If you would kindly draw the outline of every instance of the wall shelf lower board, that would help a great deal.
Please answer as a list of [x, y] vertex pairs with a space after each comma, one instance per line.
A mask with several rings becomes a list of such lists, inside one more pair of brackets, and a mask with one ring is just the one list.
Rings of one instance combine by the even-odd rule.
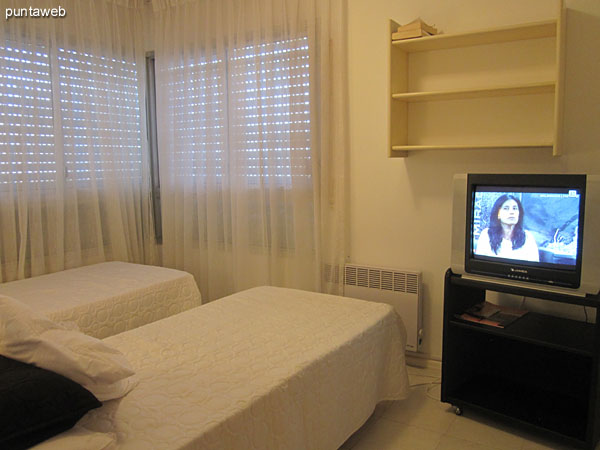
[[477, 150], [492, 149], [526, 148], [547, 148], [552, 149], [553, 144], [549, 142], [540, 142], [538, 143], [518, 143], [496, 144], [464, 144], [442, 145], [410, 145], [392, 146], [392, 151], [395, 152], [405, 152], [403, 153], [431, 150], [458, 150], [473, 149]]
[[391, 35], [400, 25], [390, 19], [389, 62], [389, 136], [388, 157], [405, 157], [416, 151], [433, 150], [527, 148], [550, 148], [555, 156], [561, 153], [564, 62], [565, 11], [563, 0], [558, 0], [559, 13], [556, 19], [475, 31], [392, 41]]
[[502, 96], [507, 96], [550, 93], [554, 93], [556, 84], [553, 80], [546, 82], [534, 83], [518, 86], [502, 86], [482, 88], [457, 89], [453, 90], [428, 92], [416, 92], [398, 93], [392, 94], [392, 98], [397, 101], [406, 102], [436, 101], [480, 98]]

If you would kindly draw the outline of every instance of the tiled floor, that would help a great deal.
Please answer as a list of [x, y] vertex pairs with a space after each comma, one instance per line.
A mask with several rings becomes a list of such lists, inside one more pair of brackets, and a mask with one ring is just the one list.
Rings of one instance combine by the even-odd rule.
[[524, 450], [565, 449], [569, 448], [513, 428], [497, 423], [467, 410], [462, 416], [457, 416], [451, 406], [440, 402], [440, 370], [409, 367], [409, 374], [412, 388], [409, 397], [403, 401], [385, 402], [379, 405], [365, 424], [344, 443], [340, 450], [390, 450], [394, 449], [419, 450]]

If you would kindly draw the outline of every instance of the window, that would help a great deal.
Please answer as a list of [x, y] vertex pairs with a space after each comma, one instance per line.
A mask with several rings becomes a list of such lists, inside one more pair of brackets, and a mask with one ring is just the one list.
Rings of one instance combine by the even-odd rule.
[[170, 69], [168, 98], [171, 99], [169, 115], [177, 139], [174, 143], [175, 165], [179, 175], [204, 178], [207, 174], [222, 176], [230, 169], [232, 157], [238, 172], [230, 175], [253, 178], [274, 179], [284, 183], [294, 176], [310, 177], [310, 124], [308, 38], [302, 38], [234, 49], [221, 59], [215, 56], [195, 60]]
[[140, 115], [137, 68], [135, 62], [107, 58], [60, 48], [53, 50], [37, 44], [19, 48], [6, 44], [0, 47], [0, 109], [0, 184], [15, 183], [52, 184], [59, 176], [78, 184], [88, 182], [92, 177], [101, 182], [109, 175], [118, 179], [141, 179], [142, 169]]
[[[247, 190], [246, 201], [249, 210], [247, 228], [251, 245], [258, 248], [269, 248], [276, 246], [281, 250], [294, 250], [294, 208], [288, 188], [296, 181], [304, 189], [312, 189], [310, 98], [308, 37], [231, 49], [219, 57], [215, 55], [195, 58], [177, 66], [166, 68], [168, 111], [169, 126], [174, 136], [172, 142], [174, 179], [200, 186], [201, 193], [194, 203], [192, 236], [204, 236], [204, 246], [209, 241], [207, 225], [196, 217], [211, 215], [217, 225], [216, 238], [217, 243], [231, 243], [232, 223], [229, 187], [231, 178], [244, 179], [244, 184], [234, 183]], [[259, 188], [266, 185], [277, 188], [269, 192]], [[154, 210], [158, 212], [159, 206], [154, 204]], [[155, 216], [157, 224], [161, 220]]]

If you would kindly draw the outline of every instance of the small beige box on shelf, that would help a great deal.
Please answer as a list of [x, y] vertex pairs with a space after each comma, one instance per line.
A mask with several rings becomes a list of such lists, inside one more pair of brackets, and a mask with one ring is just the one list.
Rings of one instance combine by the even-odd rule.
[[392, 40], [399, 40], [415, 38], [434, 35], [438, 35], [438, 30], [432, 26], [427, 24], [419, 18], [403, 26], [398, 27], [396, 32], [392, 33]]

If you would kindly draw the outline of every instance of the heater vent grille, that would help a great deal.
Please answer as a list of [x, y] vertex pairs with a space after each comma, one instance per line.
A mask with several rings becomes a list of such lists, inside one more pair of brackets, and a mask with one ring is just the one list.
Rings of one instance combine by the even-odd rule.
[[390, 270], [362, 266], [346, 265], [345, 270], [344, 284], [348, 286], [356, 286], [407, 293], [418, 294], [420, 281], [419, 273]]

